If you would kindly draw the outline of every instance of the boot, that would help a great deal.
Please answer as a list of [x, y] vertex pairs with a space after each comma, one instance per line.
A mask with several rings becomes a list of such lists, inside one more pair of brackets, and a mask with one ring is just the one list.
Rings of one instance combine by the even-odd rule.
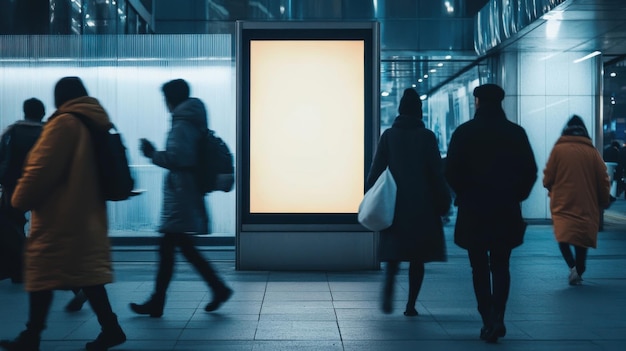
[[232, 296], [233, 290], [224, 285], [220, 290], [214, 290], [213, 295], [213, 300], [205, 306], [205, 311], [210, 312], [215, 311]]
[[497, 343], [498, 338], [506, 336], [506, 328], [503, 321], [504, 315], [503, 313], [496, 313], [493, 318], [493, 322], [490, 328], [486, 331], [484, 340], [488, 343]]
[[381, 307], [382, 312], [386, 314], [391, 314], [393, 311], [393, 302], [395, 282], [395, 277], [397, 273], [399, 266], [399, 262], [391, 262], [391, 261], [387, 263], [383, 288]]
[[102, 331], [95, 340], [86, 344], [85, 347], [87, 351], [105, 351], [112, 347], [122, 344], [126, 341], [126, 336], [119, 324], [117, 320], [117, 317], [114, 313], [106, 323], [102, 323]]
[[0, 347], [6, 350], [11, 351], [39, 351], [40, 341], [40, 334], [33, 331], [27, 329], [19, 334], [17, 338], [13, 340], [0, 340]]
[[65, 310], [69, 312], [73, 312], [80, 311], [87, 300], [87, 298], [85, 294], [82, 289], [77, 291], [74, 297], [69, 302], [65, 307]]
[[479, 313], [480, 313], [483, 324], [480, 331], [480, 339], [483, 340], [487, 340], [488, 334], [490, 333], [493, 323], [491, 320], [493, 314], [490, 310], [490, 308], [488, 312], [486, 309], [484, 310], [479, 309]]
[[138, 314], [145, 315], [149, 315], [153, 318], [160, 318], [163, 314], [165, 298], [164, 296], [157, 296], [155, 293], [150, 299], [143, 304], [130, 303], [130, 309], [134, 312]]

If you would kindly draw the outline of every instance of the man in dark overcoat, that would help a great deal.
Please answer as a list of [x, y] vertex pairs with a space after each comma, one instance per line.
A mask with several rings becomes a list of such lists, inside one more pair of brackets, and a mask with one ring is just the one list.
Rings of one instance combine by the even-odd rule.
[[508, 120], [501, 105], [506, 92], [496, 84], [485, 84], [474, 89], [476, 112], [473, 119], [459, 126], [452, 135], [448, 151], [445, 175], [450, 186], [456, 194], [455, 204], [458, 208], [454, 239], [457, 245], [467, 250], [472, 270], [474, 289], [483, 324], [480, 334], [481, 339], [492, 342], [505, 335], [504, 316], [510, 285], [509, 261], [512, 249], [522, 244], [526, 225], [522, 217], [520, 203], [528, 197], [537, 177], [537, 165], [525, 129]]

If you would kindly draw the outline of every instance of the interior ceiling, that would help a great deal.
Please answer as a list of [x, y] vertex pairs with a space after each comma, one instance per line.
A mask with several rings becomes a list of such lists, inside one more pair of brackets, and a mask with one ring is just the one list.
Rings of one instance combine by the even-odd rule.
[[[605, 64], [613, 64], [626, 59], [626, 0], [572, 0], [564, 3], [542, 18], [535, 21], [493, 50], [538, 51], [555, 53], [570, 52], [591, 53], [598, 50], [602, 53]], [[479, 61], [479, 56], [473, 52], [450, 52], [451, 58], [447, 60], [442, 52], [406, 52], [401, 54], [381, 51], [381, 91], [394, 89], [399, 91], [414, 84], [420, 94], [432, 93], [439, 87]], [[423, 74], [429, 74], [428, 79], [423, 78]], [[432, 73], [428, 72], [433, 68], [438, 71]], [[626, 86], [626, 77], [624, 77], [624, 86]], [[423, 82], [417, 82], [421, 77]]]

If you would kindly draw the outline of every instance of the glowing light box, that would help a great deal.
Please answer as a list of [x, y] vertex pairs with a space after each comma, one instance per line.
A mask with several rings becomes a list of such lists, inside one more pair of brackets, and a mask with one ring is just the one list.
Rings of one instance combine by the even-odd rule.
[[250, 222], [276, 222], [277, 216], [292, 222], [324, 223], [320, 216], [341, 223], [356, 223], [356, 216], [364, 191], [365, 174], [371, 161], [372, 143], [368, 135], [372, 133], [374, 70], [373, 40], [371, 29], [340, 28], [336, 29], [300, 27], [287, 30], [262, 28], [243, 30], [238, 59], [238, 81], [241, 87], [238, 103], [240, 109], [241, 141], [239, 184], [243, 216]]

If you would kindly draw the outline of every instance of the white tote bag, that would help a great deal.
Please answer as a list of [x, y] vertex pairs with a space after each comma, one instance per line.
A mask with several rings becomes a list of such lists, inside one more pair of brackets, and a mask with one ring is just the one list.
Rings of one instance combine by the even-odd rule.
[[372, 231], [378, 231], [386, 229], [392, 225], [394, 216], [396, 199], [397, 185], [388, 167], [379, 177], [375, 183], [366, 193], [359, 207], [358, 220], [364, 227]]

